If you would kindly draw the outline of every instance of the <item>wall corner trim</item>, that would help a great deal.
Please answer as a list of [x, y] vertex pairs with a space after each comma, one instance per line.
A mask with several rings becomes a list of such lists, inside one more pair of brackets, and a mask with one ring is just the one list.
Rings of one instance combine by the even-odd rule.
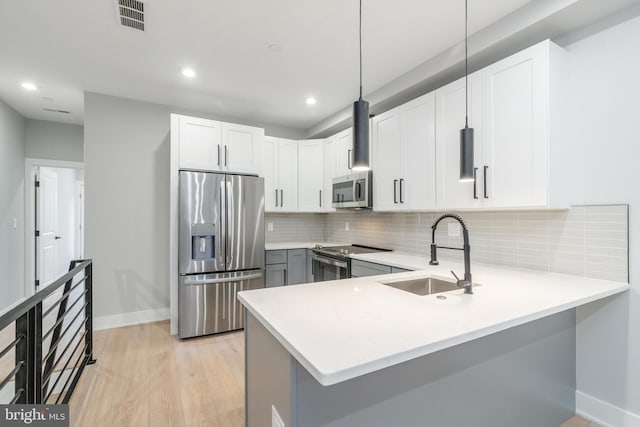
[[580, 391], [576, 391], [576, 413], [605, 427], [640, 427], [640, 415], [628, 411], [610, 404]]

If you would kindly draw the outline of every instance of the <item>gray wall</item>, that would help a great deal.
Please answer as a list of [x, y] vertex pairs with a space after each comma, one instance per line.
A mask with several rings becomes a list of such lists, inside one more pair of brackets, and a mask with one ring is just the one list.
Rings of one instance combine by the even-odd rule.
[[[147, 310], [166, 310], [169, 306], [169, 170], [170, 114], [175, 113], [217, 119], [210, 115], [188, 111], [161, 105], [86, 92], [84, 134], [85, 156], [85, 255], [94, 259], [95, 316], [117, 315]], [[266, 125], [268, 134], [283, 137], [299, 137], [296, 130]]]
[[78, 125], [69, 124], [38, 120], [27, 119], [25, 125], [25, 157], [33, 158], [72, 161], [82, 162], [84, 157], [83, 138], [83, 127]]
[[[0, 311], [22, 297], [24, 292], [24, 157], [25, 153], [24, 142], [24, 118], [0, 99]], [[14, 229], [14, 218], [16, 222]]]
[[575, 170], [574, 176], [581, 178], [574, 195], [576, 200], [592, 203], [626, 202], [630, 204], [630, 277], [631, 289], [626, 295], [587, 306], [578, 310], [577, 349], [578, 354], [577, 377], [579, 391], [640, 416], [640, 269], [640, 192], [637, 188], [640, 147], [638, 132], [638, 114], [640, 110], [640, 80], [638, 76], [640, 57], [637, 53], [637, 42], [640, 38], [640, 18], [635, 18], [569, 46], [572, 67], [571, 96], [574, 119], [572, 130], [581, 143], [582, 149], [572, 166]]

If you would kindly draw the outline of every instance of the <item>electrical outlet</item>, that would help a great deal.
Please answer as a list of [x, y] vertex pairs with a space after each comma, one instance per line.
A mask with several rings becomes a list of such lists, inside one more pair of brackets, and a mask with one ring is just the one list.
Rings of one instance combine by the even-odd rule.
[[461, 235], [461, 229], [460, 224], [456, 223], [448, 223], [448, 236], [456, 237]]
[[347, 231], [349, 231], [349, 223], [347, 222], [345, 222], [344, 230]]
[[17, 229], [17, 218], [14, 217], [12, 221], [12, 227], [14, 230]]
[[280, 416], [277, 410], [273, 404], [272, 407], [272, 427], [285, 427], [285, 425]]
[[268, 232], [273, 232], [274, 228], [273, 225], [274, 224], [270, 222], [268, 223], [267, 224]]

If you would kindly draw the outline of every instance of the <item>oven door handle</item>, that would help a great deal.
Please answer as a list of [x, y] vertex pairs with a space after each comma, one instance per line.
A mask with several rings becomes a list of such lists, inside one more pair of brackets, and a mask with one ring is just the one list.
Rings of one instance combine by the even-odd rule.
[[348, 268], [348, 263], [346, 262], [335, 260], [329, 258], [321, 257], [317, 255], [313, 255], [313, 260], [318, 262], [321, 263], [330, 265], [341, 268]]

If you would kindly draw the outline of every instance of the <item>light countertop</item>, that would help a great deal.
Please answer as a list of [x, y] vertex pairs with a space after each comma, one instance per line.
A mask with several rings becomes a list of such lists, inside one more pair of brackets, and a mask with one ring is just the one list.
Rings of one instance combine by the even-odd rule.
[[[483, 284], [474, 288], [474, 295], [465, 295], [461, 289], [435, 295], [419, 296], [383, 285], [379, 281], [433, 275], [450, 278], [450, 270], [463, 275], [462, 265], [442, 261], [440, 266], [428, 266], [427, 258], [393, 253], [353, 256], [358, 259], [410, 269], [419, 268], [423, 270], [372, 277], [253, 290], [239, 293], [239, 300], [320, 384], [328, 386], [466, 342], [622, 292], [629, 288], [628, 284], [552, 273], [503, 269], [485, 265], [472, 265], [473, 282]], [[437, 295], [444, 295], [447, 299], [437, 299]]]
[[304, 249], [302, 248], [311, 249], [317, 245], [328, 246], [340, 246], [345, 244], [326, 242], [282, 242], [278, 243], [265, 243], [265, 250], [276, 250], [299, 249]]

